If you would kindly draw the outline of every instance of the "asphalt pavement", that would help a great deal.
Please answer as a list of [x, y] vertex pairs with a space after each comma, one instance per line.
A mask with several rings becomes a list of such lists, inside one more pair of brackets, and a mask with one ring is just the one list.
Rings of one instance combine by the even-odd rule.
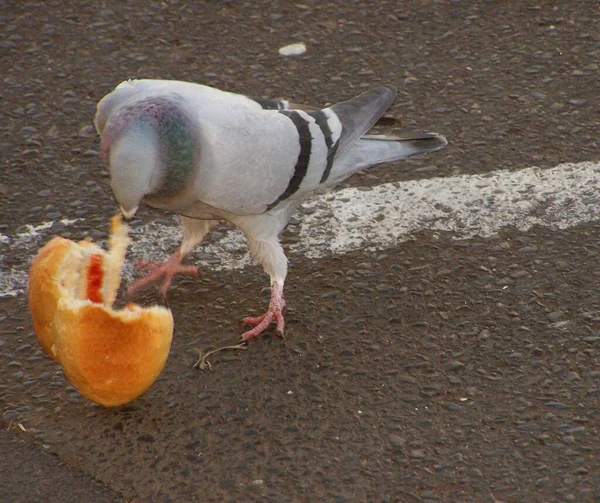
[[[600, 502], [600, 253], [598, 203], [600, 159], [600, 3], [588, 0], [500, 1], [196, 2], [0, 1], [0, 146], [2, 151], [0, 177], [0, 428], [0, 501], [183, 501]], [[108, 410], [83, 399], [36, 344], [23, 288], [31, 258], [52, 235], [105, 240], [108, 220], [116, 211], [92, 122], [96, 102], [122, 80], [139, 77], [190, 80], [258, 97], [280, 97], [321, 106], [346, 99], [370, 87], [390, 82], [400, 89], [390, 113], [398, 121], [380, 127], [395, 134], [432, 130], [448, 137], [448, 148], [431, 155], [375, 168], [349, 179], [339, 190], [358, 189], [366, 206], [382, 190], [386, 211], [360, 229], [369, 242], [345, 241], [336, 248], [340, 222], [354, 225], [359, 216], [347, 218], [342, 206], [354, 204], [348, 194], [301, 209], [282, 238], [290, 263], [285, 293], [287, 332], [284, 340], [269, 334], [254, 340], [246, 351], [214, 354], [211, 372], [193, 368], [199, 352], [238, 340], [241, 318], [263, 312], [268, 302], [268, 277], [245, 259], [243, 243], [221, 225], [187, 261], [201, 265], [199, 278], [177, 279], [167, 301], [175, 317], [174, 343], [166, 367], [151, 389], [132, 404]], [[135, 223], [137, 254], [158, 258], [173, 251], [178, 238], [173, 217], [144, 207]], [[281, 56], [279, 47], [303, 41], [308, 49], [301, 56]], [[158, 301], [151, 289], [135, 300], [146, 305]], [[422, 187], [443, 194], [445, 201], [422, 197]], [[398, 231], [404, 213], [416, 224]]]

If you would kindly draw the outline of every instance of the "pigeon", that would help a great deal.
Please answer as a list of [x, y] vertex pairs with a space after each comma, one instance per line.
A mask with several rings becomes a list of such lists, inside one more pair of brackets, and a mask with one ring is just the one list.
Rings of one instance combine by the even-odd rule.
[[243, 342], [255, 338], [275, 322], [277, 333], [283, 337], [285, 300], [283, 294], [288, 262], [278, 238], [299, 205], [313, 194], [329, 190], [355, 173], [372, 166], [442, 149], [448, 143], [442, 135], [429, 133], [408, 137], [368, 135], [369, 130], [391, 105], [397, 89], [389, 84], [369, 90], [352, 99], [321, 109], [303, 109], [286, 100], [257, 99], [195, 83], [167, 80], [140, 79], [124, 81], [98, 102], [94, 123], [100, 138], [102, 157], [109, 173], [112, 191], [124, 216], [131, 219], [141, 203], [179, 215], [183, 238], [178, 250], [163, 264], [141, 263], [150, 272], [129, 287], [130, 295], [162, 279], [160, 291], [164, 297], [176, 274], [195, 274], [196, 267], [182, 265], [182, 259], [194, 249], [217, 222], [226, 221], [237, 227], [246, 235], [249, 252], [270, 277], [271, 295], [267, 311], [261, 316], [244, 318], [242, 323], [253, 327], [241, 335]]

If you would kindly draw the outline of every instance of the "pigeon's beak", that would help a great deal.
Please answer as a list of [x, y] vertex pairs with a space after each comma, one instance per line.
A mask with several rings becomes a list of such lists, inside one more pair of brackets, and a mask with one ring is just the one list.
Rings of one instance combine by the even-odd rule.
[[120, 209], [124, 216], [126, 220], [131, 220], [129, 219], [133, 218], [139, 207], [140, 206], [135, 206], [133, 209], [128, 211], [126, 210], [121, 206], [120, 205]]

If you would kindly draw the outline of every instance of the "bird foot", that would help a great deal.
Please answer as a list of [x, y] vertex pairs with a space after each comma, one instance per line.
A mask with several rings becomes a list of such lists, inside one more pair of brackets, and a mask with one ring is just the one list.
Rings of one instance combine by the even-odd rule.
[[246, 317], [242, 320], [242, 324], [247, 325], [254, 325], [254, 328], [242, 334], [241, 341], [246, 342], [256, 337], [265, 331], [274, 320], [276, 323], [277, 336], [284, 337], [284, 327], [285, 323], [283, 313], [286, 303], [282, 296], [282, 288], [278, 285], [273, 285], [269, 307], [266, 313], [257, 317]]
[[154, 262], [138, 261], [136, 265], [140, 269], [144, 271], [148, 271], [147, 275], [137, 280], [129, 287], [127, 293], [131, 296], [140, 291], [157, 282], [164, 277], [159, 291], [162, 298], [164, 299], [172, 283], [174, 277], [178, 274], [197, 276], [197, 266], [181, 265], [182, 256], [181, 252], [177, 251], [166, 261], [162, 263], [158, 262]]

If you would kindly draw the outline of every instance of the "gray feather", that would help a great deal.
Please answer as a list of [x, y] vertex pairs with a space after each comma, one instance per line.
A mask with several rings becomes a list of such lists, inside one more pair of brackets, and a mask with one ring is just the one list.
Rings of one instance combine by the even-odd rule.
[[391, 105], [395, 98], [397, 90], [392, 86], [383, 86], [365, 92], [358, 96], [348, 101], [339, 103], [328, 108], [336, 114], [342, 125], [342, 133], [340, 138], [337, 156], [341, 157], [347, 149], [370, 129]]
[[330, 179], [325, 186], [331, 187], [358, 172], [374, 165], [402, 160], [414, 156], [439, 150], [447, 146], [447, 140], [442, 136], [432, 133], [411, 137], [401, 137], [378, 135], [366, 135], [355, 142], [342, 161], [335, 165]]
[[401, 137], [397, 136], [377, 135], [364, 135], [359, 142], [359, 144], [370, 147], [374, 147], [375, 143], [363, 143], [366, 142], [385, 142], [388, 147], [399, 156], [398, 158], [382, 160], [378, 162], [389, 162], [402, 159], [416, 155], [437, 151], [445, 147], [448, 143], [445, 137], [434, 133], [427, 133], [418, 135]]

